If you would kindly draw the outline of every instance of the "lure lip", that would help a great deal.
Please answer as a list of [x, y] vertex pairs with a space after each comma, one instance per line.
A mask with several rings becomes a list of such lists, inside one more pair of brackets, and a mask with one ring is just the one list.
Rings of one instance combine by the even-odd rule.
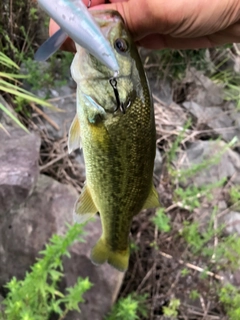
[[81, 0], [38, 0], [38, 2], [41, 7], [69, 36], [75, 42], [86, 49], [100, 61], [106, 66], [116, 73], [120, 72], [119, 71], [119, 66], [113, 50], [108, 40], [104, 36], [101, 31], [101, 30]]

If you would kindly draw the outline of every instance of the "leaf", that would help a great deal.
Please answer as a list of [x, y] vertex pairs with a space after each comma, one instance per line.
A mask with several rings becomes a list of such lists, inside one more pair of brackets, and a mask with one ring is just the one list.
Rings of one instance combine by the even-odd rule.
[[[0, 84], [0, 90], [13, 94], [13, 95], [21, 97], [29, 101], [31, 101], [44, 106], [51, 108], [51, 109], [56, 111], [60, 111], [61, 110], [57, 108], [53, 106], [53, 105], [46, 101], [40, 99], [35, 96], [31, 95], [30, 94], [21, 92], [21, 91], [23, 91], [16, 87], [15, 88], [11, 88], [11, 86], [7, 87], [1, 86]], [[0, 82], [1, 84], [1, 80]]]
[[4, 65], [9, 67], [10, 66], [15, 67], [13, 68], [19, 69], [19, 66], [8, 57], [4, 54], [5, 53], [0, 52], [0, 63]]
[[4, 106], [0, 103], [0, 109], [2, 109], [16, 124], [26, 132], [29, 133], [28, 129], [16, 118], [14, 114], [13, 114]]

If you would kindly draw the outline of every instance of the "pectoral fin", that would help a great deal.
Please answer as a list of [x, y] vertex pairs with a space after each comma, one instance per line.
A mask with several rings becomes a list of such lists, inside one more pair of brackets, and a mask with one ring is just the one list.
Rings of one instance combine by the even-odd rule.
[[68, 142], [68, 152], [69, 154], [73, 151], [81, 147], [80, 144], [81, 140], [80, 135], [80, 125], [79, 120], [76, 114], [72, 123], [69, 131]]
[[75, 205], [74, 214], [74, 221], [81, 224], [85, 222], [90, 219], [93, 215], [97, 213], [98, 210], [97, 209], [93, 201], [90, 193], [86, 184], [83, 188], [79, 198], [76, 203]]
[[144, 204], [143, 208], [141, 209], [146, 209], [159, 207], [160, 206], [159, 197], [158, 199], [158, 194], [153, 184], [152, 187], [148, 197]]
[[87, 108], [86, 109], [87, 116], [89, 123], [94, 124], [96, 124], [100, 122], [105, 118], [106, 114], [106, 113], [103, 107], [96, 102], [91, 96], [84, 94], [83, 93], [84, 102]]

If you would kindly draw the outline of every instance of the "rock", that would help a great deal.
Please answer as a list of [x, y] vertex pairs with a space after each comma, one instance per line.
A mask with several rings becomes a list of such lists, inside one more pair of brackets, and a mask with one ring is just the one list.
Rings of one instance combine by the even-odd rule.
[[[24, 277], [25, 273], [35, 261], [39, 251], [42, 250], [49, 239], [54, 233], [63, 234], [66, 228], [66, 223], [72, 223], [72, 212], [74, 204], [78, 196], [77, 192], [73, 187], [61, 184], [51, 178], [44, 175], [40, 175], [35, 188], [32, 194], [22, 206], [17, 209], [13, 209], [2, 218], [0, 226], [0, 288], [14, 276], [20, 279]], [[66, 286], [74, 285], [77, 277], [88, 277], [94, 285], [90, 291], [85, 295], [86, 299], [86, 303], [81, 306], [82, 314], [73, 313], [69, 319], [102, 319], [109, 310], [117, 295], [124, 274], [117, 271], [106, 264], [100, 267], [94, 266], [90, 260], [90, 251], [92, 247], [97, 241], [101, 233], [101, 228], [99, 218], [94, 222], [89, 222], [86, 227], [88, 234], [86, 238], [86, 242], [74, 244], [70, 251], [72, 256], [71, 259], [64, 258], [64, 266], [65, 276], [61, 287], [63, 291]]]
[[230, 211], [230, 212], [226, 214], [223, 218], [223, 222], [226, 226], [225, 230], [228, 234], [232, 234], [237, 233], [240, 237], [240, 212], [238, 212]]
[[194, 68], [189, 68], [186, 73], [185, 79], [182, 82], [188, 85], [188, 93], [186, 97], [186, 101], [193, 101], [200, 105], [207, 107], [212, 106], [217, 106], [223, 104], [224, 94], [223, 88], [224, 84], [220, 85], [215, 83], [210, 79], [203, 74], [203, 72], [199, 71]]
[[72, 209], [77, 197], [77, 192], [71, 187], [60, 183], [44, 175], [40, 175], [35, 188], [33, 192], [26, 202], [19, 207], [13, 209], [2, 217], [0, 227], [0, 287], [13, 277], [22, 278], [25, 273], [34, 262], [38, 253], [44, 246], [53, 233], [63, 233], [65, 229], [65, 223], [72, 223]]
[[[204, 161], [210, 161], [219, 154], [223, 155], [214, 161], [214, 164], [209, 165], [205, 167], [200, 171], [198, 170], [197, 174], [186, 180], [186, 181], [183, 185], [193, 184], [198, 187], [203, 186], [210, 184], [216, 183], [222, 179], [226, 179], [231, 178], [232, 183], [240, 184], [240, 155], [229, 148], [227, 148], [227, 144], [222, 141], [196, 141], [189, 146], [186, 150], [180, 153], [177, 160], [176, 165], [180, 170], [185, 170], [197, 165], [203, 164]], [[226, 147], [226, 151], [222, 154], [222, 153]]]
[[183, 103], [184, 107], [194, 115], [197, 119], [199, 125], [204, 124], [213, 129], [217, 134], [221, 135], [226, 142], [230, 142], [236, 135], [240, 140], [240, 128], [236, 122], [240, 118], [236, 117], [237, 115], [236, 106], [233, 110], [225, 111], [224, 112], [222, 108], [213, 106], [209, 107], [203, 106], [199, 104], [192, 101], [187, 101]]
[[73, 286], [76, 281], [78, 276], [85, 277], [89, 277], [89, 280], [95, 285], [84, 295], [85, 303], [80, 305], [81, 315], [77, 312], [71, 312], [67, 315], [66, 320], [85, 320], [89, 319], [94, 320], [102, 320], [106, 316], [117, 297], [124, 275], [124, 273], [117, 271], [107, 264], [100, 266], [93, 265], [89, 258], [90, 256], [91, 249], [95, 244], [101, 235], [101, 223], [99, 217], [96, 220], [87, 224], [85, 230], [87, 231], [87, 235], [85, 238], [85, 243], [76, 243], [71, 249], [71, 259], [65, 258], [64, 261], [65, 276], [64, 281], [64, 287]]
[[5, 127], [9, 134], [6, 134], [4, 131], [0, 130], [0, 169], [0, 222], [5, 214], [5, 217], [10, 209], [19, 205], [24, 202], [31, 193], [36, 181], [38, 174], [38, 163], [40, 143], [40, 139], [36, 134], [32, 133], [28, 134], [18, 127], [6, 126]]

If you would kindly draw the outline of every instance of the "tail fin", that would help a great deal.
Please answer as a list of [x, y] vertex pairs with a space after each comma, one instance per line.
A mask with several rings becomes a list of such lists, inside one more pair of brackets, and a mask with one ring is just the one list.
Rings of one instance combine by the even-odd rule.
[[107, 262], [112, 266], [118, 270], [122, 272], [126, 271], [128, 267], [129, 258], [130, 252], [129, 248], [123, 251], [112, 251], [107, 245], [103, 238], [101, 237], [93, 248], [91, 254], [91, 259], [93, 263], [97, 265], [102, 264], [105, 262]]

